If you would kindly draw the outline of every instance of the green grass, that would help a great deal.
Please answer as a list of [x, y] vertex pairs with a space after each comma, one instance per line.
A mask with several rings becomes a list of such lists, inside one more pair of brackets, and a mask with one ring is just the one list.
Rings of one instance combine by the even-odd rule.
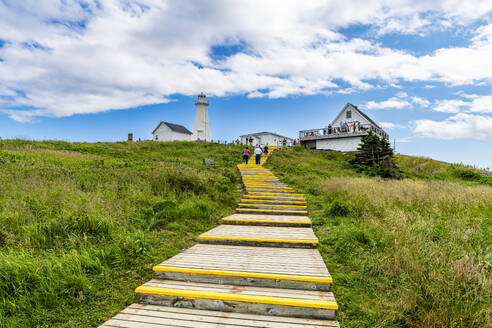
[[385, 180], [367, 177], [353, 171], [348, 162], [352, 155], [314, 152], [296, 146], [292, 150], [277, 152], [271, 159], [268, 165], [280, 179], [306, 194], [310, 215], [313, 219], [315, 231], [320, 240], [320, 251], [334, 280], [334, 292], [340, 307], [336, 318], [345, 327], [492, 327], [492, 190], [490, 179], [469, 172], [476, 172], [470, 168], [415, 157], [399, 156], [396, 160], [407, 178], [402, 180]]
[[[152, 277], [152, 267], [193, 244], [196, 236], [218, 224], [220, 218], [233, 212], [241, 192], [239, 176], [235, 166], [240, 161], [241, 147], [183, 142], [95, 143], [40, 142], [10, 140], [0, 142], [0, 311], [0, 327], [96, 327], [134, 301], [134, 288]], [[308, 151], [300, 147], [274, 153], [268, 166], [284, 181], [307, 195], [310, 214], [321, 243], [319, 248], [335, 281], [334, 291], [340, 306], [337, 317], [344, 327], [492, 327], [492, 194], [491, 179], [477, 174], [473, 168], [399, 155], [396, 160], [407, 179], [391, 181], [368, 177], [356, 172], [348, 163], [352, 155]], [[201, 164], [202, 157], [213, 159], [220, 167], [213, 169]]]
[[[220, 218], [233, 212], [240, 193], [238, 187], [239, 177], [234, 166], [240, 161], [241, 147], [183, 142], [167, 143], [144, 142], [138, 143], [95, 143], [37, 142], [12, 140], [0, 142], [0, 303], [0, 327], [78, 327], [97, 326], [134, 301], [134, 288], [152, 277], [152, 266], [180, 252], [192, 244], [196, 235], [215, 226]], [[202, 157], [212, 158], [220, 167], [214, 169], [202, 165]]]

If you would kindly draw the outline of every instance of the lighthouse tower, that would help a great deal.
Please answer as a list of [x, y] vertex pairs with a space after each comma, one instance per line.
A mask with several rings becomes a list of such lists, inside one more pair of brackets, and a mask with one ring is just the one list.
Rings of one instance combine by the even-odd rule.
[[192, 139], [194, 140], [210, 142], [211, 141], [210, 137], [210, 133], [208, 115], [208, 109], [209, 104], [206, 99], [206, 94], [202, 93], [198, 96], [198, 100], [195, 102], [196, 110], [195, 119]]

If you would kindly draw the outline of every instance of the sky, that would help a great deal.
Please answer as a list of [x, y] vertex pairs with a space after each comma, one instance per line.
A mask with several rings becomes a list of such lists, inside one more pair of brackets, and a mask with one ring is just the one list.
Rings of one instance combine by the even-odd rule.
[[209, 115], [212, 140], [233, 140], [242, 134], [269, 131], [292, 137], [297, 137], [300, 130], [327, 126], [347, 102], [354, 104], [385, 129], [398, 153], [420, 156], [485, 168], [492, 167], [492, 1], [474, 0], [377, 0], [373, 1], [275, 0], [182, 0], [178, 1], [150, 0], [0, 0], [0, 137], [42, 140], [95, 141], [123, 141], [131, 131], [136, 139], [150, 139], [152, 131], [161, 120], [181, 124], [192, 130], [195, 99], [200, 92], [205, 92], [210, 102]]

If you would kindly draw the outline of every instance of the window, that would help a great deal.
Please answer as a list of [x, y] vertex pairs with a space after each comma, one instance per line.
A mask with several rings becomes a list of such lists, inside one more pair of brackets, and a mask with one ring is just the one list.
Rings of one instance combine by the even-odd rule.
[[351, 119], [352, 115], [351, 117], [351, 110], [347, 110], [346, 113], [346, 119]]

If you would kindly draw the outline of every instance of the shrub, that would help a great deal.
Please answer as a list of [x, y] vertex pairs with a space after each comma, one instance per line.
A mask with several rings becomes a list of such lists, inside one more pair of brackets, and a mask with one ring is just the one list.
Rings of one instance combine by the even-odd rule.
[[454, 173], [455, 176], [463, 180], [470, 181], [478, 181], [482, 180], [482, 175], [474, 171], [470, 170], [456, 168], [453, 173]]
[[324, 213], [326, 215], [324, 216], [339, 217], [344, 217], [349, 216], [352, 211], [351, 205], [339, 199], [335, 199], [326, 209]]

